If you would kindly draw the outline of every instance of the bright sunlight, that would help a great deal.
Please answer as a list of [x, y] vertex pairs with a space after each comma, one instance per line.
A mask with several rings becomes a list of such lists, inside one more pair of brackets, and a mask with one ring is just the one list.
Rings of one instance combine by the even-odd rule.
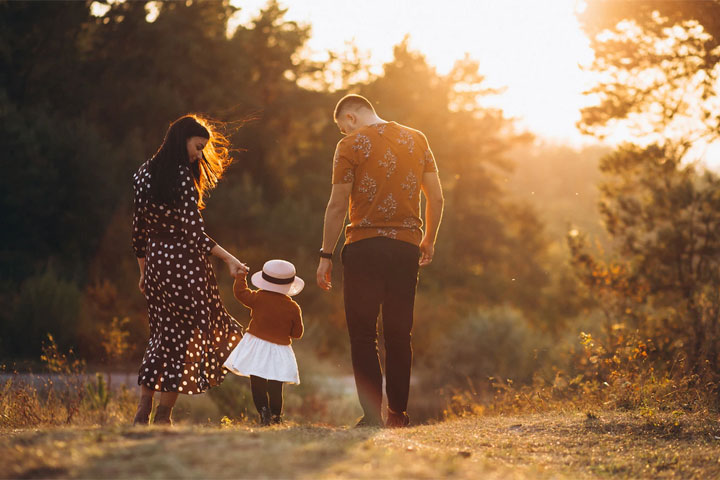
[[[345, 0], [285, 0], [280, 3], [288, 9], [286, 19], [312, 25], [312, 35], [308, 43], [310, 54], [322, 57], [326, 50], [343, 50], [351, 40], [362, 50], [368, 51], [376, 69], [392, 59], [392, 49], [409, 33], [411, 47], [424, 53], [430, 63], [436, 66], [439, 73], [447, 73], [455, 62], [466, 54], [478, 61], [490, 87], [507, 87], [496, 99], [487, 100], [487, 105], [498, 107], [519, 120], [519, 125], [546, 139], [578, 145], [586, 141], [574, 127], [579, 118], [579, 110], [591, 101], [581, 94], [590, 84], [590, 77], [579, 67], [592, 61], [593, 54], [575, 16], [575, 12], [583, 7], [583, 2], [576, 0], [556, 0], [549, 2], [526, 0], [491, 1], [487, 0], [449, 0], [441, 4], [432, 0], [405, 0], [390, 2], [379, 0], [356, 2]], [[266, 0], [234, 0], [233, 4], [242, 8], [238, 22], [248, 24], [265, 4]]]

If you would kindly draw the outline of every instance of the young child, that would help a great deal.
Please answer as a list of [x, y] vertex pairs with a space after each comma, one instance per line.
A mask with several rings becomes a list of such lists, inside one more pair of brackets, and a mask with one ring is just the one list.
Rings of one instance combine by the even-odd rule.
[[300, 339], [303, 334], [303, 326], [301, 308], [290, 297], [299, 293], [304, 287], [304, 281], [296, 275], [296, 269], [292, 263], [282, 260], [270, 260], [264, 264], [262, 271], [256, 272], [250, 279], [259, 290], [252, 290], [247, 287], [246, 274], [242, 273], [235, 278], [233, 289], [235, 297], [243, 304], [251, 309], [251, 319], [246, 332], [224, 364], [227, 369], [238, 375], [250, 377], [253, 400], [260, 416], [260, 424], [282, 423], [283, 393], [283, 382], [300, 384], [296, 359], [291, 344], [293, 338]]

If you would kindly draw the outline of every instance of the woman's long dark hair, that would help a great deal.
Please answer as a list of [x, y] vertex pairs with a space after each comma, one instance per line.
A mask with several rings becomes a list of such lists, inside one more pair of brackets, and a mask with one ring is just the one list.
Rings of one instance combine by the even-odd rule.
[[[195, 115], [186, 115], [173, 122], [168, 129], [162, 144], [150, 161], [149, 168], [151, 179], [150, 194], [155, 202], [174, 207], [179, 197], [180, 175], [180, 165], [189, 165], [199, 195], [198, 204], [199, 208], [204, 208], [204, 199], [211, 189], [215, 187], [225, 170], [233, 160], [229, 155], [229, 142], [212, 121]], [[187, 152], [187, 140], [195, 136], [209, 139], [203, 151], [202, 159], [191, 164]]]

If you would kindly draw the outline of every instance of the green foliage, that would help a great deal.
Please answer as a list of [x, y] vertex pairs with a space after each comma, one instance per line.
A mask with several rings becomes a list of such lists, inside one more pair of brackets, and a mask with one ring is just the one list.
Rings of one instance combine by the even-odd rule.
[[105, 380], [105, 377], [102, 373], [98, 372], [95, 377], [95, 382], [87, 382], [86, 387], [86, 392], [85, 401], [87, 402], [91, 409], [102, 410], [106, 410], [108, 406], [111, 396], [108, 386]]
[[68, 277], [83, 280], [83, 270], [88, 254], [96, 248], [115, 205], [123, 190], [117, 179], [122, 170], [123, 163], [119, 154], [99, 136], [96, 128], [82, 120], [68, 119], [41, 111], [20, 111], [12, 107], [0, 109], [0, 126], [7, 135], [8, 148], [14, 154], [3, 161], [4, 174], [0, 180], [0, 200], [4, 213], [5, 230], [0, 245], [0, 266], [8, 277], [16, 281], [24, 279], [42, 269], [50, 258]]
[[614, 325], [627, 325], [655, 343], [659, 357], [667, 362], [681, 354], [690, 373], [708, 372], [718, 376], [718, 359], [720, 355], [720, 322], [717, 305], [717, 293], [720, 288], [718, 257], [720, 250], [720, 179], [709, 171], [699, 176], [691, 166], [682, 166], [673, 152], [656, 146], [645, 148], [627, 147], [604, 159], [600, 168], [609, 176], [601, 187], [602, 195], [601, 210], [608, 232], [616, 243], [616, 259], [605, 260], [592, 253], [581, 235], [569, 238], [574, 263], [582, 281], [591, 293], [599, 300], [606, 315], [605, 333], [612, 339]]
[[550, 337], [538, 333], [519, 312], [505, 307], [491, 310], [480, 310], [470, 315], [435, 340], [434, 348], [424, 360], [429, 363], [429, 367], [424, 374], [439, 387], [443, 386], [451, 390], [471, 389], [477, 392], [490, 391], [494, 378], [503, 381], [507, 379], [520, 383], [530, 383], [532, 378], [552, 357]]
[[[83, 3], [50, 7], [18, 2], [2, 2], [2, 66], [18, 75], [2, 77], [0, 118], [17, 160], [5, 163], [0, 206], [9, 226], [0, 246], [0, 266], [11, 275], [0, 296], [4, 324], [11, 325], [2, 346], [19, 338], [20, 312], [42, 305], [23, 284], [51, 263], [61, 274], [63, 289], [73, 286], [81, 302], [45, 308], [67, 316], [68, 327], [56, 332], [50, 318], [37, 311], [30, 338], [41, 338], [51, 330], [63, 347], [72, 345], [88, 359], [138, 358], [147, 333], [145, 301], [137, 291], [137, 269], [129, 247], [129, 179], [134, 169], [156, 151], [168, 122], [191, 110], [223, 120], [234, 147], [236, 161], [209, 200], [204, 214], [209, 234], [257, 271], [268, 258], [286, 258], [296, 263], [300, 275], [312, 284], [328, 194], [333, 148], [340, 137], [330, 112], [343, 91], [332, 92], [329, 84], [368, 94], [384, 117], [424, 130], [436, 155], [447, 194], [447, 209], [435, 264], [427, 269], [424, 290], [440, 297], [445, 289], [470, 311], [480, 304], [512, 303], [530, 315], [539, 307], [537, 290], [549, 284], [543, 256], [548, 244], [533, 209], [508, 199], [501, 186], [509, 168], [508, 151], [527, 140], [500, 111], [479, 108], [478, 99], [490, 93], [476, 62], [465, 58], [447, 75], [440, 75], [406, 42], [400, 44], [381, 75], [370, 75], [358, 51], [332, 55], [326, 64], [306, 60], [299, 54], [310, 34], [309, 28], [284, 19], [285, 10], [272, 0], [252, 23], [227, 34], [227, 22], [237, 9], [226, 2], [168, 2], [158, 4], [159, 16], [149, 23], [144, 2], [112, 2], [106, 15], [94, 18]], [[306, 341], [313, 342], [320, 354], [336, 354], [346, 349], [341, 297], [308, 287], [298, 298], [308, 318], [318, 318]], [[221, 292], [232, 314], [244, 322], [248, 314], [229, 296], [229, 280], [219, 272]], [[31, 341], [4, 351], [17, 356], [34, 356], [40, 344]], [[129, 318], [120, 337], [113, 318]], [[108, 349], [96, 341], [100, 336], [119, 347]]]
[[603, 74], [591, 92], [600, 98], [599, 104], [584, 110], [580, 128], [601, 138], [621, 124], [634, 140], [602, 159], [599, 210], [611, 241], [607, 252], [593, 248], [585, 235], [576, 231], [568, 236], [572, 264], [587, 294], [604, 316], [596, 333], [585, 339], [585, 350], [596, 350], [585, 361], [577, 360], [580, 373], [593, 385], [607, 384], [617, 405], [641, 406], [648, 402], [670, 401], [685, 396], [697, 398], [698, 402], [685, 402], [694, 408], [715, 407], [720, 373], [720, 314], [718, 310], [720, 229], [720, 177], [687, 163], [688, 153], [698, 140], [716, 140], [719, 118], [711, 107], [717, 98], [717, 46], [720, 41], [719, 2], [660, 2], [656, 1], [616, 2], [593, 0], [582, 18], [596, 54], [592, 69]]
[[66, 349], [73, 345], [79, 314], [81, 293], [76, 284], [60, 278], [53, 269], [48, 269], [45, 273], [28, 278], [22, 285], [15, 301], [13, 309], [9, 316], [6, 311], [2, 316], [3, 331], [7, 333], [9, 339], [18, 339], [7, 344], [8, 350], [17, 355], [33, 355], [38, 352], [48, 332], [52, 332], [61, 348]]
[[637, 138], [653, 141], [670, 139], [680, 143], [705, 137], [711, 139], [717, 138], [720, 119], [713, 105], [717, 98], [717, 64], [720, 59], [716, 50], [720, 42], [720, 3], [715, 0], [696, 2], [671, 2], [659, 0], [642, 0], [627, 2], [591, 0], [581, 18], [596, 56], [591, 69], [598, 73], [599, 82], [588, 91], [600, 99], [599, 104], [584, 109], [579, 127], [586, 132], [599, 136], [612, 135], [615, 127], [623, 124]]
[[129, 333], [126, 328], [130, 320], [127, 316], [123, 318], [113, 317], [111, 324], [106, 328], [101, 328], [102, 339], [101, 342], [103, 348], [108, 362], [111, 363], [122, 359], [130, 348], [128, 341]]

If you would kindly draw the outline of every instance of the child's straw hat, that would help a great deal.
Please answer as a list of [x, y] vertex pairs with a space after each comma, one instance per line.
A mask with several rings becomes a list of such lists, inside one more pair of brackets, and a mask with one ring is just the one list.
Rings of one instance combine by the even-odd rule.
[[293, 264], [284, 260], [275, 259], [267, 261], [263, 266], [263, 269], [252, 275], [251, 280], [254, 285], [261, 289], [275, 292], [291, 296], [298, 294], [304, 289], [304, 281], [300, 278], [296, 276], [296, 270]]

